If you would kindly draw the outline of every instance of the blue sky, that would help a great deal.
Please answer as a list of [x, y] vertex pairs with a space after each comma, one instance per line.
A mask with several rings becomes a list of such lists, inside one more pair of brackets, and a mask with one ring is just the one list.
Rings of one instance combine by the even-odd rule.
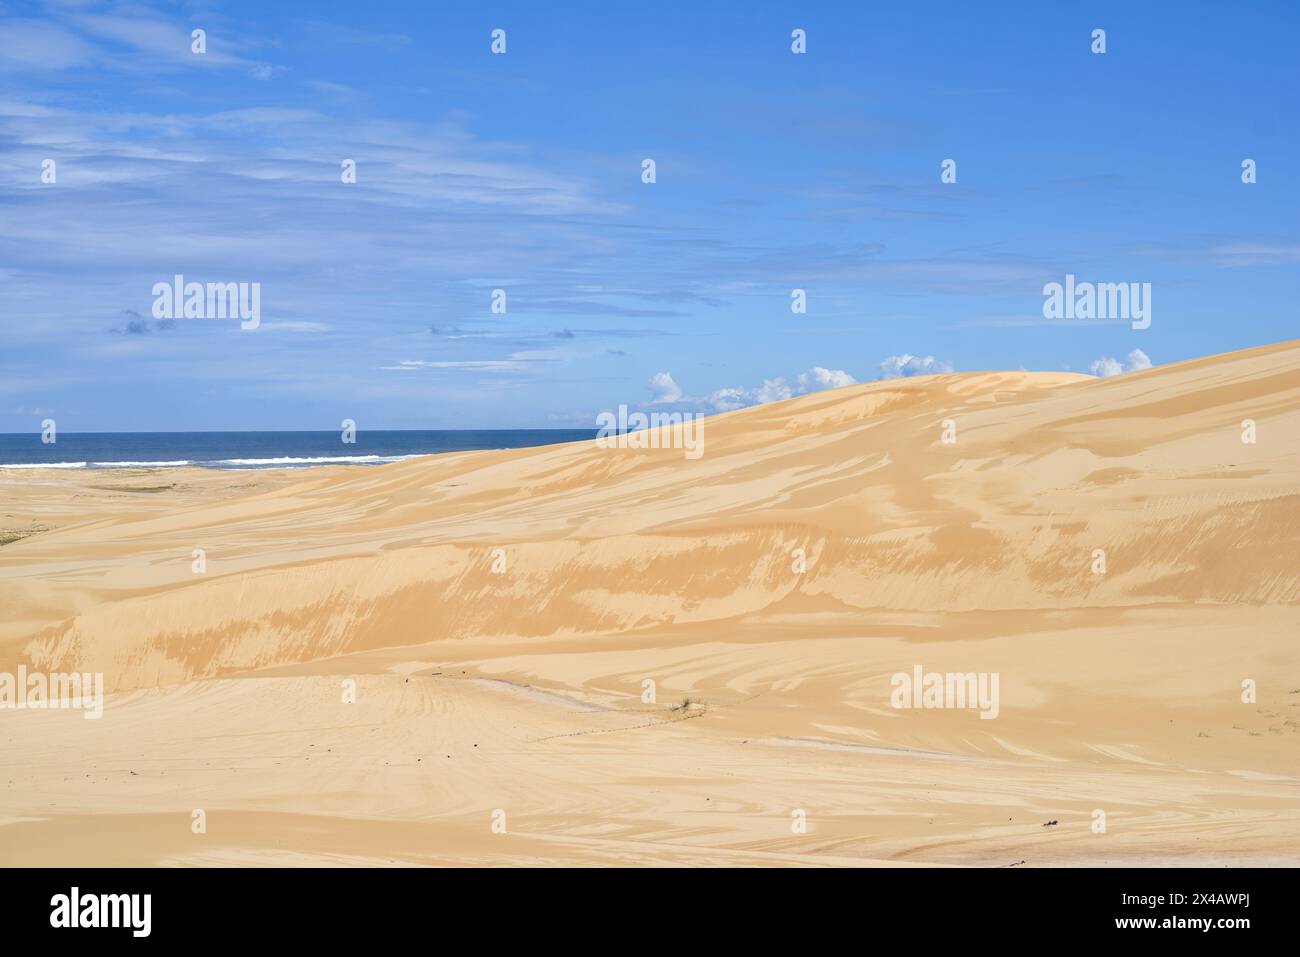
[[[62, 431], [333, 429], [350, 417], [362, 428], [587, 427], [616, 405], [715, 411], [853, 380], [948, 369], [1116, 370], [1135, 349], [1157, 364], [1296, 337], [1300, 278], [1299, 98], [1292, 49], [1300, 12], [1294, 3], [1057, 3], [881, 5], [861, 3], [447, 4], [20, 4], [0, 2], [0, 431], [30, 431], [52, 416]], [[154, 321], [152, 285], [180, 273], [196, 281], [261, 283], [261, 327], [216, 320]], [[1152, 283], [1152, 323], [1044, 319], [1042, 286], [1069, 273], [1087, 281]], [[807, 290], [807, 315], [790, 313], [791, 289]], [[340, 183], [340, 161], [355, 159], [358, 183]], [[507, 290], [506, 315], [489, 311], [493, 288]], [[790, 52], [792, 29], [807, 30], [807, 54]], [[191, 29], [207, 31], [207, 53], [191, 53]], [[1258, 183], [1241, 183], [1242, 159], [1257, 161]], [[490, 53], [492, 29], [506, 30], [507, 53]], [[1090, 52], [1092, 29], [1106, 29], [1107, 53]], [[940, 163], [957, 161], [957, 183], [940, 183]], [[642, 159], [656, 160], [657, 183], [641, 182]], [[41, 182], [42, 160], [53, 158], [58, 182]]]

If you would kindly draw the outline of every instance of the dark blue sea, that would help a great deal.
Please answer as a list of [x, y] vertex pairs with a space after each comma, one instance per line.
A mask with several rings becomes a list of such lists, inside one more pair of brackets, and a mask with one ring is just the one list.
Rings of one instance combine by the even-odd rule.
[[321, 465], [372, 465], [443, 452], [520, 448], [594, 439], [597, 430], [542, 430], [357, 431], [354, 444], [343, 444], [340, 431], [87, 433], [58, 433], [56, 443], [42, 444], [40, 432], [0, 435], [0, 470], [35, 468], [97, 469], [189, 466], [220, 469], [303, 468]]

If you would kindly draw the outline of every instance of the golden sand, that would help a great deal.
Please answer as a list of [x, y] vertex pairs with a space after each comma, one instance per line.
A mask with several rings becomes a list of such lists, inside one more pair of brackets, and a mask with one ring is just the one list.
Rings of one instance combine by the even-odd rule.
[[[0, 670], [101, 671], [110, 692], [98, 722], [73, 711], [0, 710], [0, 861], [13, 864], [409, 864], [1048, 865], [1300, 863], [1300, 341], [1102, 379], [1068, 374], [966, 373], [856, 385], [707, 419], [701, 458], [672, 449], [599, 449], [591, 442], [520, 450], [446, 454], [379, 467], [250, 472], [190, 470], [0, 473], [0, 530], [33, 530], [0, 547]], [[970, 709], [892, 708], [891, 675], [924, 671], [998, 674], [1000, 702], [995, 720]], [[1242, 443], [1244, 419], [1254, 420], [1258, 440]]]

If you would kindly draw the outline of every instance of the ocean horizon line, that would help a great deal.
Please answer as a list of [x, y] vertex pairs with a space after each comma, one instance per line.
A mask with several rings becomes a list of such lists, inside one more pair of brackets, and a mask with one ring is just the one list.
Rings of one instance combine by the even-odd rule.
[[[219, 434], [318, 434], [339, 435], [340, 429], [224, 429], [160, 430], [104, 430], [60, 431], [62, 437], [93, 435], [196, 435]], [[583, 428], [549, 427], [525, 427], [515, 428], [493, 427], [489, 428], [454, 428], [400, 429], [366, 428], [365, 433], [480, 433], [569, 432], [590, 431], [593, 435], [599, 430], [595, 427]], [[40, 428], [28, 431], [16, 432], [0, 432], [0, 438], [40, 436]], [[361, 434], [362, 430], [358, 429], [356, 434]]]
[[0, 473], [42, 469], [69, 470], [191, 468], [224, 469], [305, 468], [326, 465], [378, 465], [442, 453], [523, 448], [592, 440], [597, 437], [597, 429], [544, 429], [306, 430], [222, 430], [179, 432], [57, 432], [47, 442], [41, 433], [0, 433]]

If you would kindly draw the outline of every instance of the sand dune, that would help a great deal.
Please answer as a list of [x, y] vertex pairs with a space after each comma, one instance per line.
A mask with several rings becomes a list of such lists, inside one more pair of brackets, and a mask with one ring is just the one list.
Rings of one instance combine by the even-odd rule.
[[[46, 528], [0, 547], [0, 670], [102, 671], [111, 694], [99, 722], [68, 711], [0, 711], [0, 860], [17, 863], [832, 864], [1298, 863], [1300, 846], [1300, 340], [1116, 377], [990, 372], [890, 380], [828, 391], [708, 419], [700, 459], [676, 449], [603, 449], [590, 442], [523, 450], [450, 454], [371, 468], [276, 472], [0, 473], [0, 528]], [[891, 676], [920, 665], [927, 671], [998, 674], [999, 713], [891, 707]], [[193, 810], [206, 812], [207, 833], [191, 833]], [[206, 572], [191, 571], [193, 549], [205, 550]], [[340, 699], [347, 679], [357, 682], [355, 704]]]

